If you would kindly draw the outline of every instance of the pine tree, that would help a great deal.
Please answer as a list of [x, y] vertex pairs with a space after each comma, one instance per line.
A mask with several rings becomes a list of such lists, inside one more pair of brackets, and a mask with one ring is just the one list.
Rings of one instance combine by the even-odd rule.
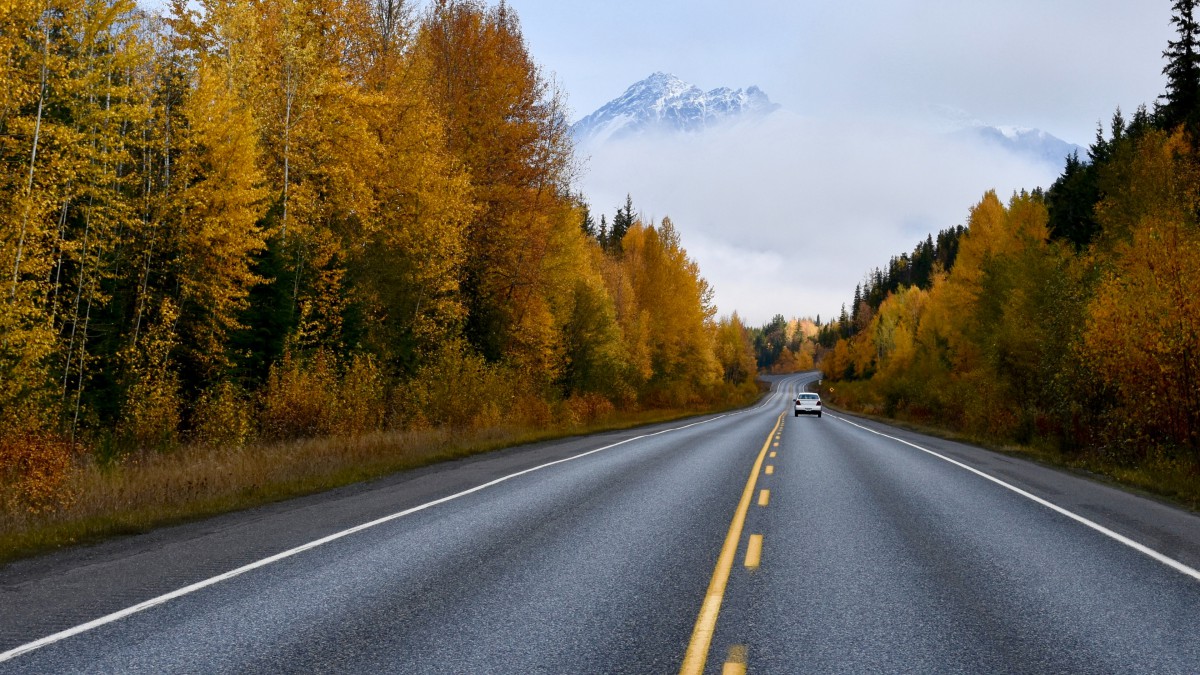
[[855, 289], [853, 301], [851, 309], [851, 322], [857, 326], [860, 316], [860, 306], [862, 302], [863, 295], [862, 290], [862, 285], [858, 284]]
[[911, 284], [920, 288], [927, 289], [931, 283], [935, 256], [935, 250], [932, 235], [928, 235], [925, 241], [918, 244], [913, 254], [912, 259]]
[[1194, 17], [1196, 0], [1175, 0], [1172, 5], [1171, 23], [1175, 25], [1178, 39], [1168, 42], [1168, 48], [1162, 53], [1167, 62], [1162, 71], [1167, 77], [1167, 91], [1161, 98], [1163, 102], [1157, 111], [1163, 128], [1170, 129], [1180, 125], [1194, 126], [1197, 122], [1200, 102], [1200, 27]]
[[583, 234], [589, 238], [595, 238], [597, 234], [596, 224], [591, 215], [589, 207], [586, 203], [581, 202], [580, 207], [582, 211], [581, 228]]
[[1049, 226], [1052, 239], [1069, 241], [1080, 251], [1092, 241], [1099, 229], [1094, 209], [1100, 197], [1096, 165], [1082, 162], [1076, 152], [1067, 157], [1065, 168], [1061, 176], [1057, 178], [1046, 194], [1046, 201], [1049, 212]]
[[627, 194], [626, 202], [623, 207], [619, 207], [613, 220], [609, 240], [611, 251], [620, 253], [622, 245], [621, 241], [632, 226], [635, 220], [631, 196]]

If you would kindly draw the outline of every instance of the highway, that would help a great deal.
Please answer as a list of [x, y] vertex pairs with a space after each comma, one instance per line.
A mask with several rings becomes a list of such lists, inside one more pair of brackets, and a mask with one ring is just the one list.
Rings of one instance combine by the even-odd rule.
[[1200, 665], [1200, 516], [1071, 473], [830, 411], [821, 418], [791, 416], [791, 397], [816, 375], [777, 377], [773, 393], [748, 410], [499, 451], [292, 501], [14, 563], [0, 569], [0, 673], [141, 672], [653, 673], [960, 672], [1197, 673]]

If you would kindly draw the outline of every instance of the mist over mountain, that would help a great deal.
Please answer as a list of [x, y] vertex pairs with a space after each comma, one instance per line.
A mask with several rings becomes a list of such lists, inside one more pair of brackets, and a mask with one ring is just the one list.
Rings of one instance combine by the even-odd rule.
[[761, 117], [769, 114], [778, 108], [760, 88], [752, 86], [745, 89], [717, 88], [707, 92], [673, 75], [657, 72], [631, 86], [620, 96], [575, 123], [571, 128], [576, 141], [582, 144], [597, 144], [653, 132], [676, 132], [693, 133], [742, 119]]
[[[780, 109], [757, 85], [741, 89], [722, 87], [706, 91], [671, 74], [657, 72], [628, 87], [624, 93], [578, 121], [570, 128], [578, 145], [593, 147], [609, 142], [662, 133], [697, 134], [716, 127], [751, 119], [760, 119]], [[934, 106], [931, 110], [951, 137], [962, 141], [982, 143], [985, 148], [1002, 150], [1024, 158], [1061, 167], [1068, 156], [1077, 151], [1082, 158], [1087, 156], [1086, 148], [1066, 141], [1040, 129], [1024, 127], [992, 125], [972, 118], [966, 112], [944, 106]]]
[[[944, 106], [913, 115], [900, 109], [861, 109], [829, 114], [780, 108], [757, 87], [704, 91], [676, 77], [657, 72], [577, 122], [571, 129], [587, 161], [579, 186], [596, 213], [611, 216], [630, 194], [639, 213], [651, 221], [669, 215], [714, 288], [716, 305], [724, 312], [736, 310], [753, 325], [766, 321], [784, 306], [829, 316], [836, 312], [872, 260], [882, 260], [925, 236], [962, 222], [970, 207], [988, 189], [1007, 196], [1018, 190], [1049, 186], [1062, 170], [1066, 155], [1081, 148], [1036, 129], [991, 125], [964, 111]], [[779, 280], [800, 275], [805, 280], [802, 286]]]
[[979, 124], [954, 132], [958, 136], [971, 139], [980, 140], [1013, 153], [1061, 167], [1067, 157], [1076, 152], [1082, 158], [1087, 158], [1087, 149], [1076, 144], [1070, 143], [1039, 129], [1009, 126], [994, 126]]
[[929, 125], [934, 129], [958, 141], [977, 145], [986, 150], [1004, 150], [1017, 157], [1051, 165], [1060, 170], [1064, 166], [1066, 157], [1076, 152], [1082, 158], [1086, 159], [1088, 154], [1087, 148], [1062, 139], [1040, 129], [1014, 125], [996, 125], [979, 119], [967, 111], [949, 105], [933, 104], [925, 107], [923, 111]]

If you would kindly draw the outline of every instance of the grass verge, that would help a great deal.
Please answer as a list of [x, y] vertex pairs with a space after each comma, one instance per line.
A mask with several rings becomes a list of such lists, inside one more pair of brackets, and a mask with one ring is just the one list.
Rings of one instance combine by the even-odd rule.
[[700, 410], [653, 410], [611, 414], [607, 419], [584, 426], [558, 426], [546, 428], [502, 427], [468, 431], [444, 429], [378, 432], [349, 438], [325, 438], [254, 444], [235, 449], [189, 446], [167, 453], [136, 455], [107, 468], [85, 461], [72, 472], [64, 488], [76, 498], [54, 512], [32, 513], [0, 501], [0, 564], [73, 545], [86, 544], [323, 491], [437, 463], [517, 445], [598, 432], [622, 429], [737, 409], [753, 401], [747, 401]]

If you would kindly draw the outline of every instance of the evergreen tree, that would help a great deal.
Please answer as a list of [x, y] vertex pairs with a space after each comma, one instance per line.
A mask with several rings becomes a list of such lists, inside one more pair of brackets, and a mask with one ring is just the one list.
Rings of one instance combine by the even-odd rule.
[[609, 247], [612, 252], [620, 252], [621, 248], [621, 241], [626, 233], [632, 226], [635, 220], [631, 196], [627, 194], [626, 202], [623, 207], [619, 207], [615, 216], [612, 222], [612, 229], [610, 235]]
[[920, 288], [928, 289], [931, 283], [935, 256], [935, 249], [932, 235], [928, 235], [925, 241], [920, 243], [914, 251], [912, 261], [911, 284]]
[[1074, 152], [1067, 160], [1063, 173], [1052, 185], [1045, 196], [1049, 214], [1049, 228], [1052, 239], [1070, 241], [1078, 250], [1088, 246], [1100, 228], [1095, 218], [1094, 208], [1100, 197], [1096, 165], [1082, 162]]
[[853, 301], [851, 309], [851, 322], [857, 325], [860, 315], [860, 310], [859, 308], [862, 302], [862, 285], [858, 284], [855, 289]]
[[1162, 71], [1167, 77], [1167, 92], [1161, 97], [1162, 102], [1158, 110], [1160, 123], [1166, 130], [1181, 125], [1194, 126], [1197, 121], [1198, 106], [1200, 101], [1200, 27], [1194, 18], [1195, 0], [1175, 0], [1172, 5], [1172, 15], [1171, 22], [1176, 28], [1178, 39], [1168, 42], [1168, 48], [1162, 53], [1167, 62]]
[[590, 210], [587, 204], [581, 202], [582, 215], [581, 224], [581, 229], [585, 236], [591, 238], [595, 238], [597, 234], [596, 224], [590, 213]]
[[756, 332], [754, 343], [758, 366], [765, 369], [769, 368], [778, 361], [787, 343], [787, 319], [781, 314], [776, 314], [771, 320]]
[[1126, 135], [1131, 138], [1135, 139], [1140, 138], [1154, 127], [1154, 122], [1145, 104], [1142, 104], [1138, 106], [1132, 119], [1127, 126]]
[[940, 264], [943, 271], [949, 273], [956, 260], [960, 239], [966, 231], [965, 226], [959, 225], [939, 232], [937, 239], [937, 245], [935, 255], [936, 262]]

